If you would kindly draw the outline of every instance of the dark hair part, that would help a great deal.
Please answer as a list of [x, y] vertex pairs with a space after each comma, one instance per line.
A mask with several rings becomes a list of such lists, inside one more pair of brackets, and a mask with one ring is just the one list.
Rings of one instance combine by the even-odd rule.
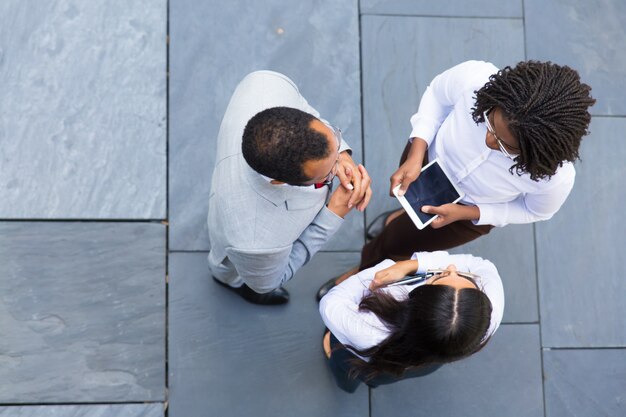
[[565, 161], [573, 162], [579, 158], [578, 151], [582, 137], [589, 133], [587, 129], [592, 118], [587, 109], [596, 102], [590, 95], [591, 87], [581, 82], [578, 72], [567, 66], [561, 66], [548, 62], [527, 61], [518, 63], [514, 68], [508, 66], [491, 76], [489, 80], [476, 94], [475, 107], [471, 109], [475, 123], [484, 122], [483, 112], [497, 106], [502, 110], [509, 129], [519, 142], [520, 153], [511, 169], [512, 173], [514, 168], [519, 176], [527, 172], [533, 181], [537, 181], [544, 178], [550, 178]]
[[411, 291], [408, 298], [404, 300], [397, 300], [386, 292], [375, 291], [361, 300], [358, 310], [373, 312], [392, 332], [385, 340], [376, 346], [363, 350], [348, 346], [360, 355], [369, 358], [369, 363], [358, 358], [352, 359], [350, 377], [362, 376], [366, 381], [383, 372], [401, 376], [408, 367], [416, 367], [429, 364], [450, 362], [464, 358], [479, 350], [484, 345], [483, 340], [489, 328], [492, 308], [489, 298], [480, 290], [471, 288], [456, 289], [446, 285], [422, 285]]
[[327, 138], [321, 133], [309, 127], [311, 122], [317, 119], [310, 114], [293, 108], [283, 107], [274, 107], [259, 112], [249, 120], [244, 130], [242, 142], [242, 152], [246, 161], [256, 172], [276, 180], [294, 185], [298, 185], [310, 180], [303, 172], [303, 163], [309, 160], [319, 160], [328, 156], [330, 152]]

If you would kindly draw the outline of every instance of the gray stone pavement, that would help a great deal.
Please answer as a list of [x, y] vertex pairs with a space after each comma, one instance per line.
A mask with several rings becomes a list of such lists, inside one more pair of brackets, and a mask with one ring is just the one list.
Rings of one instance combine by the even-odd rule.
[[[135, 1], [7, 0], [0, 4], [0, 264], [0, 416], [129, 417], [266, 416], [621, 416], [626, 415], [626, 287], [620, 262], [626, 253], [626, 228], [620, 220], [626, 201], [623, 133], [626, 129], [626, 3], [620, 0], [346, 0], [294, 1], [140, 0]], [[508, 226], [455, 251], [472, 253], [493, 260], [503, 276], [506, 296], [504, 323], [484, 351], [424, 377], [374, 389], [361, 387], [351, 396], [338, 389], [324, 363], [320, 343], [323, 326], [313, 296], [323, 281], [357, 263], [366, 222], [395, 204], [385, 190], [410, 128], [409, 120], [428, 82], [439, 72], [466, 59], [483, 59], [502, 67], [526, 59], [550, 60], [577, 68], [597, 100], [589, 135], [583, 142], [574, 191], [554, 219], [534, 225]], [[211, 282], [206, 265], [209, 246], [205, 221], [216, 134], [230, 94], [244, 74], [257, 69], [271, 69], [288, 74], [319, 113], [341, 127], [357, 161], [363, 161], [374, 179], [375, 198], [364, 215], [353, 213], [335, 239], [287, 284], [293, 298], [287, 306], [268, 308], [249, 305]]]

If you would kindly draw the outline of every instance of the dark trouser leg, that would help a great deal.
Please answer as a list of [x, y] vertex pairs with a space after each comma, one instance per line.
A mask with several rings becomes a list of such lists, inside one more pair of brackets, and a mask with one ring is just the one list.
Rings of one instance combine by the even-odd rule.
[[407, 214], [403, 213], [384, 228], [380, 235], [365, 245], [362, 250], [359, 271], [375, 265], [385, 259], [390, 259], [397, 261], [409, 259], [414, 252], [425, 251], [447, 250], [471, 241], [488, 233], [494, 227], [490, 225], [475, 226], [471, 221], [458, 221], [438, 229], [434, 229], [429, 226], [421, 230], [417, 229]]
[[342, 346], [332, 333], [330, 334], [331, 357], [328, 361], [329, 366], [338, 386], [343, 390], [350, 393], [354, 393], [361, 383], [361, 380], [357, 378], [350, 378], [348, 374], [351, 367], [349, 360], [353, 358], [358, 358], [354, 354]]

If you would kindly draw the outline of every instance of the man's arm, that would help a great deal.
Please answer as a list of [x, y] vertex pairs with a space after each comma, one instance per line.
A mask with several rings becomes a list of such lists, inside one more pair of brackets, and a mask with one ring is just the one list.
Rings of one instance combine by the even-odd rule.
[[[304, 230], [295, 242], [290, 245], [278, 248], [266, 249], [242, 249], [231, 247], [226, 249], [227, 256], [233, 264], [239, 275], [250, 288], [259, 293], [268, 292], [283, 285], [294, 276], [297, 271], [312, 258], [335, 233], [343, 223], [343, 218], [353, 209], [347, 206], [352, 192], [338, 186], [333, 193], [326, 207], [323, 207], [311, 223]], [[364, 186], [369, 187], [369, 177], [367, 177]]]

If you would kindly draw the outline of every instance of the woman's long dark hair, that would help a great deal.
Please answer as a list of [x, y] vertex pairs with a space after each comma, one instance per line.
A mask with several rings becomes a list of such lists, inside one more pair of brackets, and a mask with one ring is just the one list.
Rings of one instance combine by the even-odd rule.
[[360, 355], [369, 358], [369, 363], [357, 358], [352, 361], [351, 377], [359, 375], [368, 380], [383, 372], [401, 376], [407, 368], [430, 364], [451, 362], [465, 357], [480, 349], [490, 323], [492, 307], [489, 299], [481, 290], [470, 288], [457, 289], [446, 285], [423, 285], [412, 290], [406, 300], [398, 300], [383, 291], [375, 291], [361, 300], [359, 310], [372, 312], [391, 330], [391, 334], [382, 342], [376, 346], [362, 350], [348, 346]]

